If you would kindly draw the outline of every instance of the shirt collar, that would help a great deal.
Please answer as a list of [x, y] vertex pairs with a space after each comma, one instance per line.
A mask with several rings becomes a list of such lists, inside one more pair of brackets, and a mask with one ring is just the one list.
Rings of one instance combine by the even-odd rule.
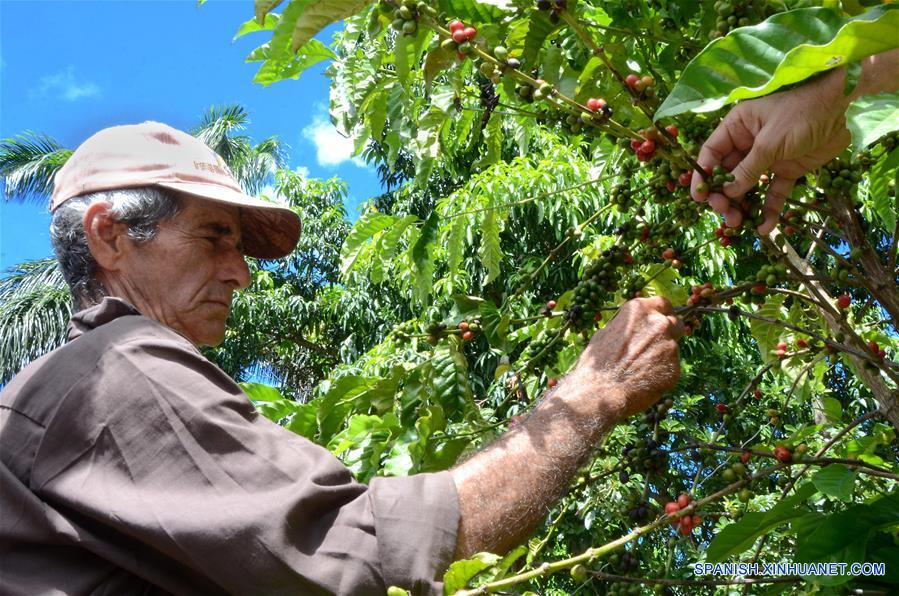
[[93, 329], [97, 328], [118, 318], [124, 316], [141, 314], [136, 308], [120, 298], [114, 297], [104, 297], [100, 303], [80, 311], [75, 314], [70, 321], [67, 332], [67, 341], [73, 340]]

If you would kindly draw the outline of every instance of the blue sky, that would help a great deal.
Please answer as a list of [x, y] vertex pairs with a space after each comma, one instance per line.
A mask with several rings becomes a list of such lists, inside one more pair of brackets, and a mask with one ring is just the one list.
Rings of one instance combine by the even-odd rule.
[[[259, 63], [244, 63], [245, 56], [271, 34], [256, 33], [231, 41], [240, 24], [253, 16], [253, 0], [210, 0], [199, 8], [194, 0], [112, 1], [62, 0], [0, 0], [0, 137], [6, 138], [28, 130], [45, 133], [72, 149], [100, 128], [155, 119], [185, 130], [195, 125], [210, 106], [237, 103], [249, 110], [251, 122], [247, 132], [256, 141], [276, 134], [290, 146], [290, 167], [307, 169], [312, 177], [340, 176], [349, 183], [348, 214], [355, 220], [359, 203], [381, 191], [375, 171], [350, 157], [351, 143], [337, 134], [327, 118], [328, 84], [323, 63], [302, 74], [298, 81], [288, 80], [266, 88], [251, 82]], [[49, 214], [44, 203], [8, 203], [0, 200], [0, 271], [20, 261], [52, 255], [48, 237]], [[324, 43], [330, 43], [333, 26], [318, 36]]]

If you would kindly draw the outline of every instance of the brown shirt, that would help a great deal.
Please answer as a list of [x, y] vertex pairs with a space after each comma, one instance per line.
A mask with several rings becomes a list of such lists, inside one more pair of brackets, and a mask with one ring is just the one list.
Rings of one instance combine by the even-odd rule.
[[107, 298], [99, 305], [74, 315], [67, 344], [27, 366], [0, 394], [0, 595], [83, 594], [380, 594], [393, 584], [426, 594], [442, 593], [440, 580], [454, 553], [459, 516], [457, 492], [449, 473], [421, 474], [404, 478], [375, 478], [368, 487], [354, 481], [346, 467], [326, 450], [260, 416], [239, 386], [180, 335], [142, 315], [120, 299]]

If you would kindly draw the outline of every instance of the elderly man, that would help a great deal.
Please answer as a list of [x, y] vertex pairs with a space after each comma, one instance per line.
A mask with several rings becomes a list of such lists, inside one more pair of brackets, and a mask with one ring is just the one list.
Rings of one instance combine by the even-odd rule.
[[679, 370], [676, 341], [682, 328], [663, 299], [641, 299], [627, 303], [613, 321], [593, 338], [574, 370], [518, 427], [450, 471], [402, 478], [375, 478], [368, 487], [354, 481], [347, 469], [327, 451], [259, 416], [237, 384], [201, 355], [197, 347], [221, 342], [233, 293], [251, 281], [244, 255], [272, 259], [289, 254], [299, 237], [300, 221], [290, 210], [244, 195], [219, 157], [194, 137], [155, 122], [104, 129], [81, 145], [57, 176], [52, 203], [52, 241], [79, 310], [71, 322], [67, 344], [26, 367], [0, 395], [0, 594], [378, 594], [395, 584], [419, 593], [440, 593], [442, 574], [452, 560], [481, 550], [502, 551], [525, 538], [559, 497], [600, 436], [622, 418], [646, 408], [675, 383]]

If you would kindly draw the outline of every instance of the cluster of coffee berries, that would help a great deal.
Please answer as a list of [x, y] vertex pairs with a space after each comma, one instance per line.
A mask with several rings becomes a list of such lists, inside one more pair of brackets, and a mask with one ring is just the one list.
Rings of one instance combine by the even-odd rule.
[[788, 209], [783, 216], [783, 220], [785, 224], [783, 230], [784, 234], [788, 235], [788, 236], [796, 234], [803, 223], [803, 213], [797, 209]]
[[772, 287], [781, 281], [785, 280], [787, 276], [787, 269], [785, 265], [780, 263], [776, 264], [763, 265], [756, 274], [755, 281], [764, 283], [766, 287]]
[[880, 359], [885, 359], [886, 355], [886, 351], [880, 347], [878, 343], [872, 340], [867, 343], [868, 348], [874, 355]]
[[861, 164], [853, 163], [841, 158], [836, 158], [819, 170], [818, 177], [818, 184], [825, 193], [830, 192], [848, 194], [852, 191], [853, 187], [861, 180], [862, 174]]
[[632, 522], [640, 524], [649, 520], [653, 514], [652, 508], [648, 502], [638, 498], [632, 498], [632, 499], [628, 506], [627, 515]]
[[564, 342], [559, 339], [560, 329], [544, 329], [529, 343], [522, 355], [525, 361], [530, 363], [535, 368], [541, 368], [554, 362], [558, 354], [564, 346]]
[[847, 259], [836, 259], [836, 265], [832, 275], [834, 281], [844, 285], [848, 283], [850, 275], [854, 273], [854, 266], [851, 264], [858, 261], [862, 255], [861, 249], [857, 248], [853, 248], [850, 252]]
[[426, 339], [427, 343], [433, 346], [437, 344], [441, 336], [443, 336], [448, 326], [438, 320], [433, 320], [426, 326], [425, 331], [427, 334]]
[[671, 247], [668, 247], [662, 251], [661, 255], [663, 259], [669, 262], [674, 266], [674, 262], [681, 262], [677, 258], [677, 250]]
[[421, 15], [427, 15], [433, 17], [437, 15], [436, 11], [424, 1], [405, 0], [397, 6], [382, 0], [378, 6], [380, 12], [385, 15], [394, 17], [391, 26], [397, 31], [407, 36], [414, 35], [418, 29], [418, 20]]
[[[684, 535], [688, 535], [692, 533], [693, 529], [701, 525], [702, 520], [700, 515], [685, 515], [679, 518], [671, 519], [669, 523], [673, 526], [677, 527], [679, 532]], [[676, 500], [666, 503], [665, 508], [665, 514], [671, 516], [688, 507], [691, 502], [690, 496], [686, 494], [680, 494]]]
[[442, 47], [449, 50], [455, 48], [458, 53], [457, 56], [459, 60], [463, 60], [473, 49], [472, 43], [477, 35], [477, 29], [471, 26], [467, 26], [461, 21], [457, 19], [450, 22], [448, 25], [451, 37], [442, 42]]
[[709, 281], [700, 286], [693, 286], [691, 289], [691, 295], [687, 300], [687, 306], [704, 306], [712, 304], [712, 299], [716, 292], [714, 287]]
[[735, 28], [747, 26], [754, 24], [762, 20], [762, 13], [751, 3], [734, 0], [719, 0], [714, 4], [714, 8], [717, 14], [716, 27], [709, 34], [709, 39], [716, 39], [725, 35]]
[[[676, 167], [666, 160], [660, 160], [654, 172], [653, 185], [656, 189], [665, 189], [670, 193], [675, 193], [679, 187], [689, 187], [692, 179], [692, 172], [687, 171]], [[673, 126], [668, 126], [669, 129], [678, 130]]]
[[568, 0], [537, 0], [536, 4], [537, 10], [550, 11], [549, 19], [552, 23], [556, 23], [559, 21], [561, 12], [567, 9], [568, 4]]
[[623, 575], [636, 571], [639, 567], [639, 557], [629, 551], [625, 551], [619, 555], [618, 553], [613, 553], [608, 560], [611, 566], [619, 573]]
[[395, 326], [391, 331], [388, 337], [388, 340], [397, 345], [401, 345], [410, 341], [413, 335], [419, 332], [419, 324], [415, 321], [406, 321]]
[[464, 320], [458, 323], [457, 327], [462, 333], [461, 337], [463, 341], [469, 341], [474, 338], [475, 334], [481, 330], [480, 321], [476, 319], [472, 321]]
[[783, 341], [779, 341], [776, 345], [774, 352], [775, 356], [779, 359], [784, 359], [786, 356], [788, 348], [788, 344]]
[[635, 96], [640, 97], [650, 98], [655, 96], [655, 82], [652, 76], [648, 75], [642, 76], [632, 73], [625, 76], [625, 83], [627, 86]]
[[631, 193], [629, 184], [626, 182], [620, 182], [612, 187], [609, 197], [609, 202], [618, 207], [621, 212], [627, 210], [631, 203]]
[[747, 472], [747, 468], [742, 461], [734, 463], [728, 467], [723, 469], [721, 473], [721, 477], [723, 481], [729, 484], [746, 477]]
[[773, 426], [778, 426], [781, 421], [780, 415], [780, 411], [774, 408], [770, 408], [765, 412], [769, 418], [769, 423]]
[[704, 194], [713, 191], [721, 190], [724, 185], [735, 180], [735, 176], [729, 172], [721, 165], [716, 165], [709, 170], [707, 167], [706, 172], [710, 177], [697, 185], [696, 189], [697, 193]]
[[[660, 448], [669, 435], [664, 432], [660, 432], [657, 439], [652, 438], [646, 439], [637, 439], [632, 443], [626, 446], [622, 453], [624, 458], [622, 465], [622, 470], [619, 474], [619, 481], [624, 482], [629, 481], [629, 472], [643, 472], [647, 474], [656, 474], [664, 472], [667, 468], [668, 462], [668, 453]], [[651, 436], [651, 427], [646, 428], [647, 434]]]
[[629, 145], [640, 162], [647, 162], [652, 160], [658, 145], [664, 143], [662, 134], [655, 127], [650, 127], [639, 131], [640, 138], [630, 140]]
[[554, 94], [555, 90], [552, 85], [541, 79], [536, 79], [536, 86], [533, 92], [533, 98], [536, 100], [541, 100], [548, 97], [552, 96]]
[[556, 308], [557, 304], [556, 300], [549, 300], [540, 310], [540, 315], [543, 316], [548, 317], [552, 316], [553, 310]]
[[[568, 312], [572, 313], [575, 306], [579, 307], [579, 311], [573, 319], [577, 320], [583, 311], [594, 312], [598, 311], [607, 295], [617, 289], [619, 279], [618, 268], [626, 264], [627, 251], [621, 245], [614, 245], [608, 249], [604, 250], [599, 257], [586, 266], [583, 276], [575, 288], [571, 299], [572, 305]], [[573, 317], [568, 317], [570, 321]]]
[[623, 281], [622, 286], [622, 293], [627, 300], [643, 296], [642, 290], [646, 287], [646, 279], [640, 274], [633, 272], [629, 272]]

